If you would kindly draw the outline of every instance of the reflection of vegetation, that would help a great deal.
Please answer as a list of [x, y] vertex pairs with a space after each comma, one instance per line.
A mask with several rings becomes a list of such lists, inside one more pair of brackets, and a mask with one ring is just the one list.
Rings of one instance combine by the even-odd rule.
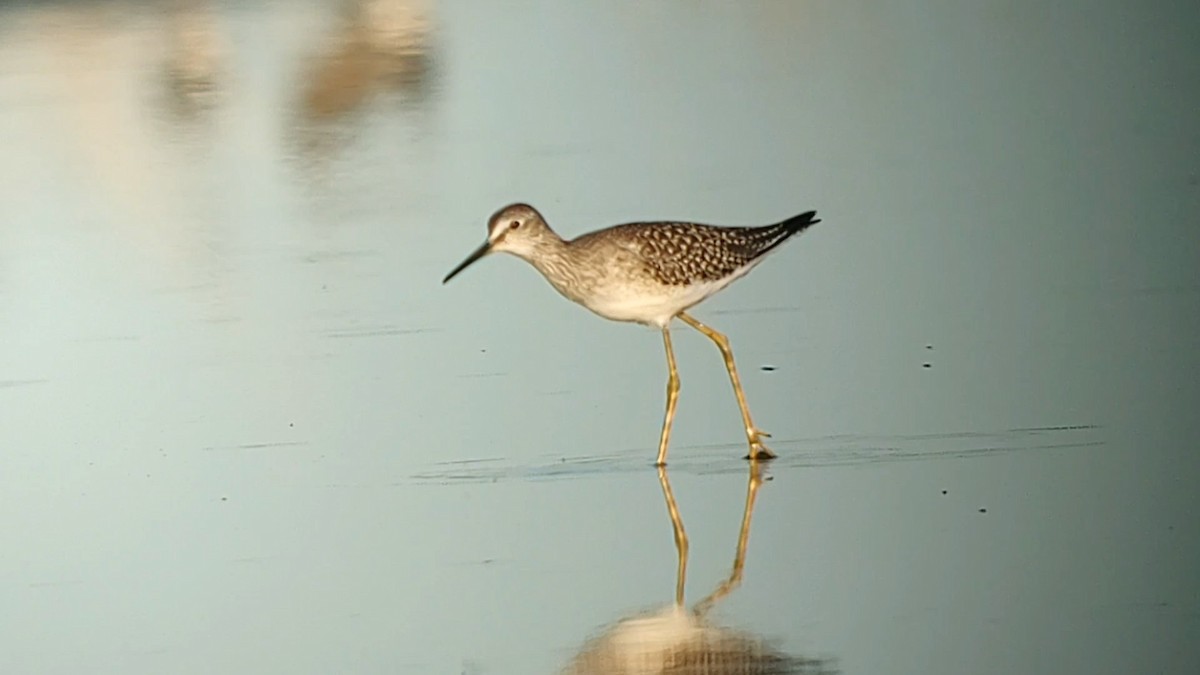
[[[330, 36], [317, 47], [306, 70], [290, 132], [298, 156], [308, 162], [327, 159], [349, 144], [362, 124], [354, 115], [369, 110], [368, 106], [383, 95], [401, 107], [415, 106], [417, 113], [425, 103], [431, 88], [433, 60], [430, 50], [432, 27], [424, 0], [346, 0], [342, 14]], [[309, 167], [319, 168], [319, 162]]]
[[219, 90], [219, 63], [222, 56], [215, 18], [210, 4], [204, 0], [180, 0], [171, 6], [168, 22], [168, 52], [164, 75], [167, 109], [178, 118], [187, 119], [194, 118], [214, 106]]
[[339, 116], [357, 109], [375, 93], [386, 90], [400, 91], [416, 99], [423, 99], [430, 69], [428, 46], [430, 27], [426, 12], [419, 0], [353, 0], [343, 20], [323, 52], [317, 56], [302, 96], [302, 109], [309, 118], [320, 119]]
[[751, 461], [745, 508], [731, 575], [689, 611], [684, 601], [688, 548], [688, 540], [664, 466], [659, 468], [659, 478], [672, 524], [678, 557], [675, 603], [666, 609], [625, 619], [590, 641], [563, 671], [565, 675], [626, 675], [658, 673], [684, 675], [782, 675], [786, 673], [828, 674], [836, 672], [827, 660], [791, 656], [780, 651], [759, 636], [714, 624], [708, 616], [714, 605], [735, 590], [742, 581], [751, 520], [758, 490], [762, 482], [762, 464]]

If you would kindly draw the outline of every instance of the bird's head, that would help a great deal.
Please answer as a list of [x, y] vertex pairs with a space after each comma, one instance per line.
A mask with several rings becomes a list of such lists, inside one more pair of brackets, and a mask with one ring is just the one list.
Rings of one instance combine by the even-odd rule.
[[518, 203], [507, 206], [494, 213], [488, 221], [488, 233], [487, 240], [444, 278], [444, 284], [474, 262], [493, 252], [505, 252], [528, 259], [541, 244], [556, 237], [539, 212], [527, 204]]

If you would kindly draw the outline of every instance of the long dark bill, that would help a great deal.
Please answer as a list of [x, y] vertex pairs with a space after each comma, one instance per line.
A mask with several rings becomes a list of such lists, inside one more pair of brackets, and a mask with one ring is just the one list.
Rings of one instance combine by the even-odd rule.
[[480, 247], [473, 252], [462, 262], [449, 273], [443, 280], [443, 285], [450, 280], [471, 264], [483, 257], [489, 252], [491, 245], [491, 241], [485, 241]]

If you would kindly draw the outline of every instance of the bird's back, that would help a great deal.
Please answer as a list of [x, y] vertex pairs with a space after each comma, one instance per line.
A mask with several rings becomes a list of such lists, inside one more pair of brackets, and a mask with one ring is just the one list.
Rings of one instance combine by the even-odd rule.
[[680, 286], [715, 282], [734, 274], [760, 259], [789, 238], [817, 222], [814, 210], [775, 224], [755, 227], [726, 227], [684, 222], [641, 222], [619, 225], [583, 235], [570, 242], [569, 246], [583, 253], [598, 249], [621, 250], [632, 254], [642, 262], [646, 271], [657, 283], [668, 286]]

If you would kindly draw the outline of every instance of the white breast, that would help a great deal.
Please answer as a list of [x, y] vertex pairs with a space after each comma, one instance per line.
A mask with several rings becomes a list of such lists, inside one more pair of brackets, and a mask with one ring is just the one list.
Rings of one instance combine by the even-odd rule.
[[755, 261], [716, 281], [702, 282], [686, 286], [675, 286], [657, 285], [634, 288], [626, 286], [615, 286], [598, 289], [586, 298], [572, 298], [597, 314], [611, 320], [641, 323], [661, 328], [679, 313], [701, 302], [749, 272], [760, 261]]

